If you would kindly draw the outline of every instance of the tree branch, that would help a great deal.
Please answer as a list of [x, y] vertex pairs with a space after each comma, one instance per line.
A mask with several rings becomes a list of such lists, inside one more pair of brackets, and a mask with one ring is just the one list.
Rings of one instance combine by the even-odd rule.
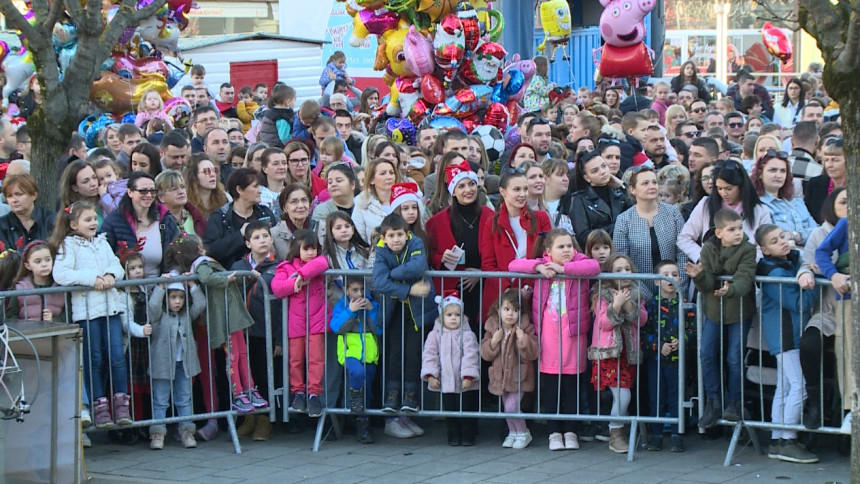
[[840, 11], [827, 0], [800, 0], [798, 20], [801, 26], [815, 38], [825, 60], [830, 61], [835, 60], [844, 47], [844, 40], [841, 33], [844, 27]]
[[786, 24], [786, 28], [794, 32], [798, 32], [801, 28], [798, 17], [793, 12], [787, 16], [777, 13], [770, 5], [767, 0], [754, 0], [754, 2], [765, 10], [771, 17], [763, 20], [770, 20], [777, 23]]
[[0, 12], [5, 16], [7, 23], [16, 29], [22, 32], [25, 38], [36, 40], [39, 36], [37, 30], [26, 21], [21, 13], [15, 5], [9, 0], [0, 0]]
[[64, 12], [64, 2], [61, 0], [53, 0], [50, 11], [48, 16], [47, 23], [53, 30], [53, 26], [57, 23]]
[[839, 57], [836, 61], [838, 69], [847, 72], [857, 67], [858, 57], [860, 46], [856, 45], [860, 40], [860, 21], [857, 10], [851, 9], [848, 15], [848, 19], [847, 32], [845, 38], [845, 47], [839, 55]]

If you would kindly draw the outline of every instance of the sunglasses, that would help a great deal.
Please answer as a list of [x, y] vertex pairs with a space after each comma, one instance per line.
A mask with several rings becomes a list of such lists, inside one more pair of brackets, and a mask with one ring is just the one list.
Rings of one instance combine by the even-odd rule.
[[[731, 159], [720, 161], [715, 164], [715, 170], [721, 170], [730, 171], [739, 170], [740, 166], [738, 162]], [[773, 150], [768, 150], [771, 151]]]
[[825, 143], [825, 145], [828, 146], [843, 147], [843, 137], [830, 137]]
[[523, 168], [519, 167], [513, 168], [515, 167], [509, 166], [505, 169], [505, 173], [510, 174], [508, 175], [521, 174], [525, 174], [525, 170]]
[[694, 138], [698, 138], [702, 132], [698, 131], [689, 131], [691, 132], [682, 133], [682, 136], [684, 136], [691, 139]]
[[699, 113], [703, 113], [707, 111], [707, 108], [695, 108], [690, 110], [692, 111], [690, 112]]
[[148, 189], [144, 188], [145, 189], [131, 189], [141, 194], [142, 195], [150, 195], [154, 196], [158, 193], [157, 189], [153, 188]]
[[620, 141], [616, 139], [612, 138], [600, 138], [598, 142], [598, 146], [609, 145], [620, 145]]
[[201, 173], [206, 175], [217, 174], [219, 173], [219, 170], [215, 168], [211, 168], [207, 167], [200, 170]]
[[788, 160], [788, 153], [781, 151], [777, 151], [772, 149], [768, 149], [764, 155], [762, 155], [761, 159], [768, 158], [777, 158], [783, 160]]
[[731, 123], [727, 123], [730, 128], [740, 128], [744, 126], [744, 123], [742, 122], [735, 122]]

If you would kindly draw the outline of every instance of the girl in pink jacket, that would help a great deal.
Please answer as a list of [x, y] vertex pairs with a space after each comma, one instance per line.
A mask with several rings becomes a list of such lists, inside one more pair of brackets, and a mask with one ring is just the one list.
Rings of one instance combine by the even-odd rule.
[[[585, 279], [556, 278], [558, 275], [581, 276], [594, 276], [600, 273], [599, 264], [579, 251], [575, 241], [567, 230], [556, 228], [538, 240], [535, 249], [538, 259], [520, 259], [512, 261], [509, 266], [509, 271], [542, 274], [547, 279], [536, 279], [533, 296], [532, 317], [540, 344], [540, 367], [541, 399], [546, 413], [576, 414], [580, 411], [577, 406], [579, 382], [577, 376], [585, 372], [587, 336], [591, 321], [588, 303], [589, 280]], [[579, 442], [571, 421], [557, 421], [549, 420], [549, 450], [579, 449]]]
[[[317, 235], [309, 230], [300, 230], [295, 233], [295, 239], [291, 246], [287, 259], [278, 265], [271, 286], [274, 296], [281, 298], [288, 298], [289, 313], [288, 318], [290, 401], [289, 410], [298, 413], [307, 412], [310, 417], [319, 417], [323, 411], [320, 398], [325, 370], [325, 315], [331, 312], [326, 310], [326, 293], [324, 272], [329, 268], [327, 257], [319, 255], [321, 253]], [[307, 359], [308, 382], [305, 382], [305, 363]]]
[[[601, 284], [594, 292], [592, 302], [595, 318], [592, 345], [588, 350], [588, 357], [594, 361], [592, 368], [592, 382], [597, 393], [609, 387], [614, 398], [610, 413], [613, 417], [627, 415], [627, 409], [631, 399], [631, 390], [635, 375], [635, 366], [639, 364], [641, 358], [639, 336], [639, 330], [646, 322], [648, 317], [644, 302], [638, 291], [638, 285], [630, 280], [613, 280]], [[628, 440], [624, 432], [624, 422], [609, 422], [610, 435], [609, 448], [616, 453], [624, 453], [628, 452]], [[613, 254], [604, 265], [604, 271], [616, 273], [632, 273], [636, 270], [630, 258], [621, 254]]]
[[[475, 335], [471, 330], [465, 315], [463, 302], [456, 291], [447, 291], [444, 298], [437, 295], [436, 300], [440, 308], [434, 327], [428, 335], [424, 346], [421, 373], [423, 379], [428, 382], [428, 389], [442, 392], [442, 409], [452, 411], [478, 411], [477, 389], [481, 372], [480, 367], [479, 346]], [[475, 444], [476, 422], [475, 418], [447, 418], [448, 443], [452, 446], [466, 445], [470, 446]]]

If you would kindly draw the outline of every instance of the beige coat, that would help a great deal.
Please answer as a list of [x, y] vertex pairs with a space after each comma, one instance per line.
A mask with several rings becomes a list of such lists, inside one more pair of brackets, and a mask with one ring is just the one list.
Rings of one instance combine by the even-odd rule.
[[481, 350], [481, 355], [484, 360], [492, 363], [488, 373], [489, 377], [488, 389], [491, 394], [500, 396], [507, 392], [511, 393], [533, 391], [535, 387], [535, 361], [539, 354], [538, 342], [534, 327], [526, 315], [522, 315], [521, 326], [526, 337], [523, 341], [518, 339], [514, 330], [495, 348], [491, 348], [492, 337], [499, 328], [499, 322], [497, 317], [490, 317], [485, 324], [485, 335], [482, 341]]

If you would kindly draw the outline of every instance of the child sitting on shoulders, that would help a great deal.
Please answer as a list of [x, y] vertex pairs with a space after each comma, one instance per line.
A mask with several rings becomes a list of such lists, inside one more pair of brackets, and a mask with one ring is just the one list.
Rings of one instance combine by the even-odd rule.
[[[424, 347], [421, 374], [431, 391], [440, 391], [442, 395], [442, 409], [449, 411], [469, 411], [473, 412], [478, 410], [478, 381], [481, 374], [478, 342], [475, 334], [471, 331], [466, 317], [463, 312], [464, 306], [456, 291], [451, 291], [442, 298], [437, 297], [440, 309], [438, 318], [428, 336]], [[476, 418], [447, 418], [448, 444], [452, 446], [475, 446]]]

